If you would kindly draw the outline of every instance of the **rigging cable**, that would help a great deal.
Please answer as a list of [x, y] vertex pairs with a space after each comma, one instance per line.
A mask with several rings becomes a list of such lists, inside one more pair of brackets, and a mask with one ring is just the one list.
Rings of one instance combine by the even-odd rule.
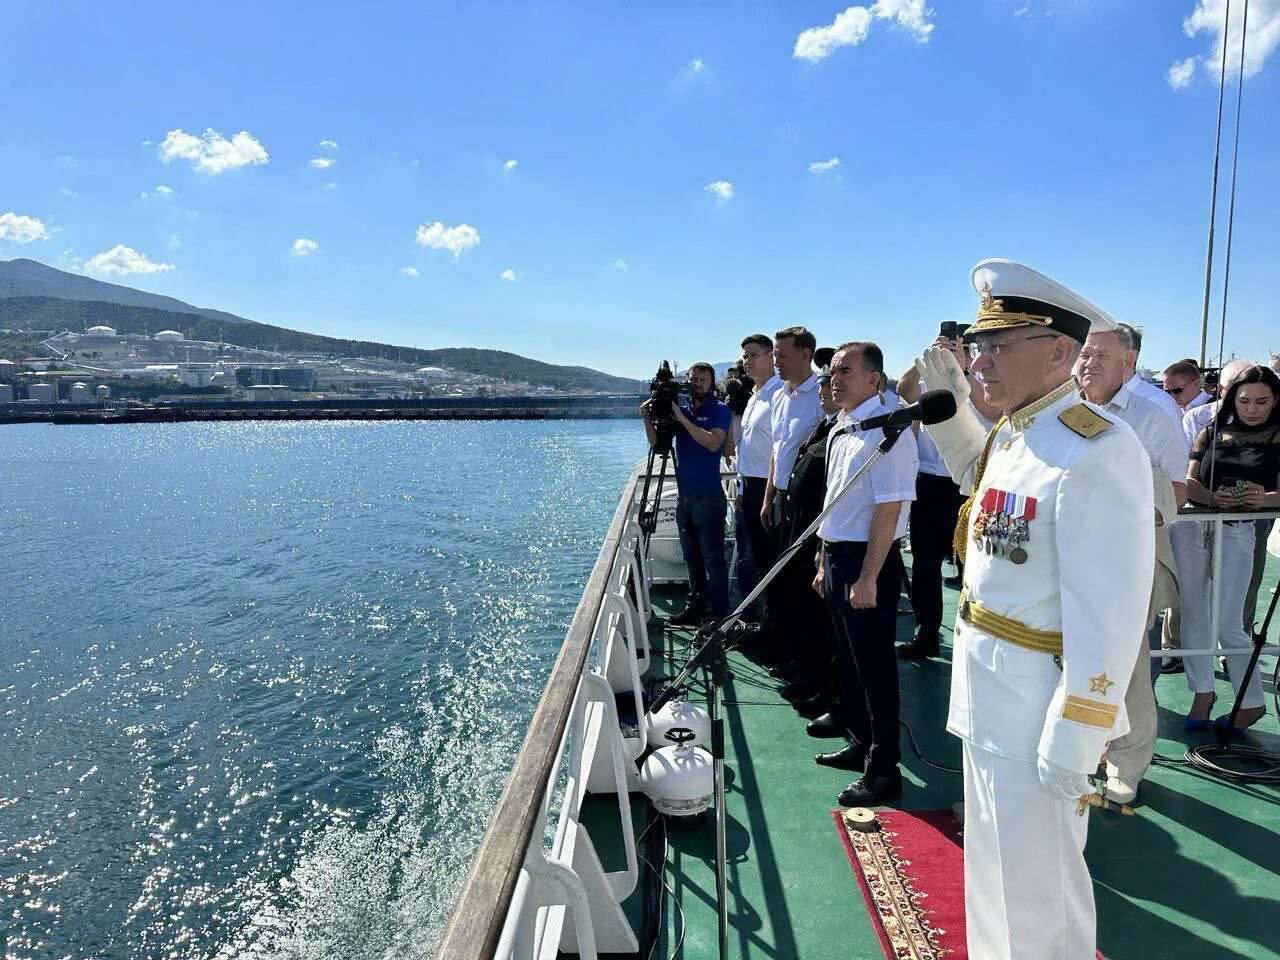
[[1216, 126], [1214, 160], [1211, 181], [1211, 202], [1210, 207], [1204, 294], [1202, 312], [1202, 330], [1200, 354], [1200, 367], [1204, 367], [1206, 359], [1208, 322], [1210, 300], [1216, 217], [1216, 202], [1221, 146], [1221, 133], [1225, 88], [1227, 43], [1231, 2], [1227, 0], [1224, 20], [1222, 60], [1220, 67], [1220, 85]]

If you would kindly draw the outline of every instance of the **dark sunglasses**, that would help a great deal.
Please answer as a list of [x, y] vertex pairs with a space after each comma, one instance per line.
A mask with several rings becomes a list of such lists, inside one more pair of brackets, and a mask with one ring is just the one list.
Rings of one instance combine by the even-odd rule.
[[1166, 393], [1176, 396], [1180, 396], [1189, 387], [1185, 386], [1175, 388], [1164, 388]]

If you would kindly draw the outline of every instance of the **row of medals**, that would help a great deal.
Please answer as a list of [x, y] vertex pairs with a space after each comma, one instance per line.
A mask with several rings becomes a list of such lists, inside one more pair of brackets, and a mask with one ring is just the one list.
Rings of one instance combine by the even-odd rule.
[[1006, 558], [1015, 564], [1024, 564], [1028, 558], [1027, 552], [1022, 545], [1028, 542], [1030, 538], [1028, 521], [1021, 519], [1016, 519], [1004, 514], [994, 514], [980, 513], [974, 523], [972, 537], [975, 544], [988, 555]]

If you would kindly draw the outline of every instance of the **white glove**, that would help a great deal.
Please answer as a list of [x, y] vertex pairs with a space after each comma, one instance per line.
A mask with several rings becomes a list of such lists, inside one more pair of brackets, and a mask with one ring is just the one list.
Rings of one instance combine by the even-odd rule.
[[956, 399], [957, 407], [963, 406], [969, 398], [971, 390], [967, 376], [949, 348], [933, 346], [926, 349], [921, 356], [915, 360], [914, 365], [927, 389], [944, 389], [952, 393]]
[[1037, 765], [1040, 782], [1045, 791], [1058, 799], [1068, 802], [1078, 801], [1081, 796], [1095, 791], [1085, 774], [1068, 769], [1039, 756], [1037, 760]]

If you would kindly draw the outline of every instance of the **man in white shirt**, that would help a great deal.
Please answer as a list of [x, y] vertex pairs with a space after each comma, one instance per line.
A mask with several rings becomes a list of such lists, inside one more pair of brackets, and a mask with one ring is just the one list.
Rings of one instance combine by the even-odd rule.
[[1183, 411], [1171, 395], [1161, 387], [1142, 378], [1137, 372], [1137, 364], [1142, 344], [1142, 330], [1127, 323], [1117, 323], [1117, 329], [1124, 331], [1135, 346], [1127, 352], [1126, 365], [1126, 385], [1132, 391], [1153, 399], [1177, 425], [1182, 423]]
[[[825, 597], [835, 635], [837, 655], [836, 686], [850, 740], [844, 749], [816, 756], [817, 763], [863, 774], [837, 797], [846, 806], [866, 806], [901, 788], [899, 729], [899, 693], [895, 642], [897, 602], [903, 570], [899, 544], [907, 529], [907, 504], [914, 500], [917, 460], [914, 442], [903, 437], [878, 461], [867, 476], [844, 496], [820, 525], [820, 567], [813, 586]], [[839, 347], [831, 362], [832, 394], [842, 413], [828, 440], [826, 503], [831, 504], [885, 436], [882, 430], [856, 431], [855, 422], [888, 410], [878, 395], [884, 355], [874, 342], [850, 342]]]
[[1201, 388], [1201, 372], [1197, 363], [1190, 359], [1183, 359], [1169, 366], [1163, 373], [1164, 388], [1184, 412], [1208, 402], [1212, 398]]
[[[737, 446], [737, 465], [739, 476], [739, 488], [735, 503], [750, 552], [750, 562], [747, 566], [753, 573], [747, 582], [739, 581], [739, 588], [743, 596], [749, 594], [763, 574], [771, 568], [777, 556], [774, 539], [762, 524], [762, 513], [773, 450], [771, 400], [783, 381], [773, 371], [773, 341], [766, 335], [758, 333], [745, 337], [741, 343], [744, 374], [752, 378], [755, 385], [742, 416], [740, 437]], [[761, 605], [764, 621], [770, 620], [766, 600]]]
[[1159, 612], [1177, 604], [1177, 581], [1170, 536], [1175, 514], [1185, 501], [1188, 454], [1182, 433], [1156, 399], [1133, 389], [1129, 376], [1130, 358], [1138, 355], [1129, 327], [1121, 323], [1115, 330], [1089, 333], [1075, 367], [1083, 398], [1097, 405], [1105, 414], [1129, 424], [1151, 461], [1155, 516], [1156, 565], [1145, 640], [1140, 643], [1140, 650], [1124, 700], [1131, 727], [1127, 734], [1112, 741], [1108, 750], [1108, 797], [1123, 803], [1131, 803], [1153, 757], [1157, 718], [1153, 686], [1160, 664], [1148, 656], [1148, 647], [1159, 650], [1161, 632], [1153, 628]]
[[804, 327], [796, 326], [779, 331], [774, 337], [774, 365], [783, 383], [771, 400], [772, 435], [773, 446], [766, 493], [766, 503], [762, 506], [761, 519], [771, 530], [781, 517], [782, 499], [778, 494], [785, 494], [800, 444], [806, 439], [823, 416], [818, 391], [817, 376], [812, 367], [812, 358], [817, 345], [815, 336]]

